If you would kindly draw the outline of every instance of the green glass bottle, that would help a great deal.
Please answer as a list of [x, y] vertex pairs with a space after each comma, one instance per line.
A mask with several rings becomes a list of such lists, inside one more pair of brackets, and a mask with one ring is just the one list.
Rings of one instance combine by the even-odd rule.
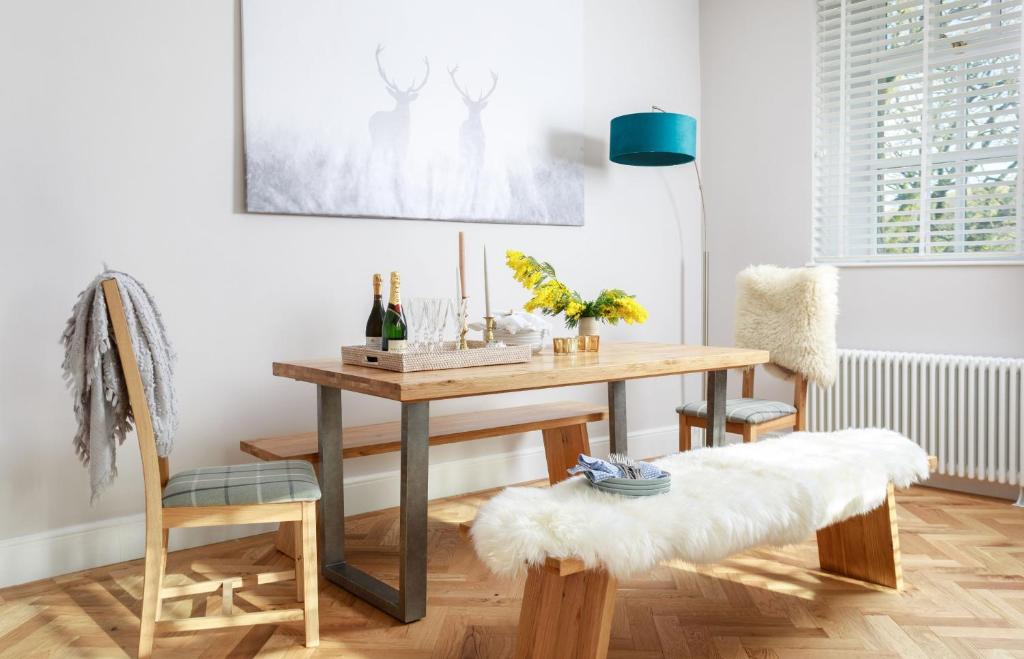
[[373, 274], [373, 304], [366, 324], [365, 337], [365, 343], [366, 347], [381, 350], [382, 346], [383, 319], [385, 313], [382, 301], [382, 276], [378, 273]]
[[382, 350], [393, 352], [402, 352], [406, 351], [408, 332], [407, 323], [402, 310], [400, 300], [400, 276], [398, 272], [391, 272], [390, 279], [391, 286], [388, 306], [384, 316], [382, 335]]

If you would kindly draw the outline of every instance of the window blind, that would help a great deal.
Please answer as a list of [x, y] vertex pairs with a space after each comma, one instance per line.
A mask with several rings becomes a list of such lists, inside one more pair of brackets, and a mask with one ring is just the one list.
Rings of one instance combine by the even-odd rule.
[[1023, 260], [1019, 174], [1021, 157], [1019, 99], [1022, 44], [1022, 0], [817, 0], [817, 24], [814, 231], [814, 254], [819, 261]]

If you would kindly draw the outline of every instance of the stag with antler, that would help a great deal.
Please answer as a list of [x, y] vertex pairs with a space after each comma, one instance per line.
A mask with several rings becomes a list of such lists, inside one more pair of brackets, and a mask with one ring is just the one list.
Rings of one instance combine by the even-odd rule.
[[387, 74], [380, 57], [385, 46], [378, 44], [375, 55], [378, 73], [385, 84], [387, 93], [395, 100], [395, 106], [392, 110], [374, 112], [370, 119], [369, 128], [374, 149], [400, 160], [405, 158], [409, 140], [410, 114], [410, 105], [417, 97], [429, 79], [430, 71], [429, 59], [424, 57], [425, 72], [422, 81], [418, 83], [415, 77], [405, 89], [398, 86]]
[[475, 98], [469, 93], [468, 88], [464, 88], [457, 79], [458, 65], [447, 69], [453, 85], [460, 95], [468, 111], [468, 115], [460, 127], [459, 136], [460, 152], [464, 160], [464, 164], [477, 172], [483, 163], [486, 143], [485, 131], [482, 123], [481, 114], [488, 104], [488, 100], [494, 92], [498, 83], [498, 75], [491, 70], [491, 85], [489, 90], [485, 92], [481, 89]]

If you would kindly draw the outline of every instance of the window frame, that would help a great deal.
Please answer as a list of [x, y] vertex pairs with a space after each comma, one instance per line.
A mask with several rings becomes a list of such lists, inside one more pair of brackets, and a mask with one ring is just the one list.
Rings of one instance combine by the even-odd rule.
[[[949, 242], [958, 248], [953, 252], [928, 251], [936, 244], [928, 239], [935, 224], [954, 225], [949, 231], [962, 232], [972, 220], [964, 216], [963, 209], [948, 224], [934, 219], [942, 211], [924, 180], [940, 178], [933, 163], [935, 142], [930, 134], [938, 120], [932, 118], [935, 80], [939, 76], [929, 64], [933, 35], [929, 30], [929, 19], [935, 11], [936, 0], [920, 0], [924, 18], [922, 35], [920, 145], [919, 166], [922, 185], [917, 197], [917, 209], [906, 212], [917, 216], [914, 244], [918, 246], [918, 253], [878, 254], [885, 244], [875, 240], [869, 247], [871, 254], [850, 254], [850, 234], [846, 224], [854, 215], [844, 209], [845, 200], [829, 209], [828, 199], [846, 199], [855, 176], [847, 150], [849, 141], [846, 115], [850, 106], [858, 101], [849, 87], [848, 61], [848, 0], [839, 0], [839, 37], [831, 36], [831, 43], [822, 39], [822, 14], [830, 10], [819, 0], [814, 0], [813, 82], [811, 135], [812, 177], [810, 249], [812, 262], [845, 267], [934, 266], [1024, 266], [1024, 137], [1021, 124], [1024, 119], [1024, 25], [1018, 24], [1020, 35], [1016, 68], [1016, 153], [1005, 157], [1012, 163], [1015, 155], [1013, 209], [1015, 248], [1005, 251], [964, 251], [964, 235]], [[830, 92], [821, 82], [822, 66], [827, 58], [822, 52], [829, 45], [839, 62], [839, 78], [835, 94], [840, 107], [830, 113], [822, 108], [828, 104]], [[1000, 157], [998, 153], [986, 151], [978, 158], [978, 150], [965, 149], [954, 154], [946, 152], [939, 160], [960, 170], [956, 177], [965, 177], [962, 168], [967, 163], [980, 163]], [[854, 163], [869, 179], [873, 176], [877, 182], [887, 168], [872, 164], [883, 161], [876, 158]], [[879, 210], [875, 214], [863, 213], [864, 222], [871, 222], [871, 236], [881, 235], [879, 217], [889, 212]], [[820, 128], [823, 118], [836, 126], [831, 130], [839, 132], [839, 139], [833, 142], [826, 139]], [[821, 234], [832, 231], [837, 233], [835, 254], [824, 254], [828, 241]], [[826, 145], [840, 143], [841, 155], [822, 156]], [[954, 197], [962, 202], [960, 208], [966, 209], [970, 195], [960, 193]], [[883, 192], [875, 192], [871, 205], [879, 206]], [[830, 188], [822, 180], [831, 176], [837, 180]], [[826, 163], [826, 157], [835, 157], [839, 165]], [[971, 128], [961, 123], [958, 129], [966, 134]], [[823, 221], [830, 210], [834, 216], [829, 223]], [[970, 64], [968, 56], [956, 63]], [[1023, 5], [1018, 14], [1024, 23]], [[869, 85], [879, 86], [876, 78]]]

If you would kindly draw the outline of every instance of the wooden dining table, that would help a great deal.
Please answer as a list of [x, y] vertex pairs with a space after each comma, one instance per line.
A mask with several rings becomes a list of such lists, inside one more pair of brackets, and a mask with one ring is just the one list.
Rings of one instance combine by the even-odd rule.
[[[320, 457], [322, 568], [325, 578], [407, 624], [426, 616], [427, 573], [428, 430], [430, 401], [586, 384], [607, 384], [608, 394], [610, 451], [627, 454], [626, 384], [627, 380], [705, 372], [709, 421], [707, 436], [708, 445], [719, 445], [725, 430], [725, 401], [727, 370], [767, 363], [768, 351], [730, 347], [697, 346], [640, 342], [602, 342], [600, 351], [558, 355], [545, 350], [526, 363], [403, 373], [343, 364], [340, 358], [273, 363], [274, 375], [317, 385], [317, 432]], [[397, 589], [346, 562], [344, 532], [342, 390], [399, 401], [401, 405], [399, 584]]]

